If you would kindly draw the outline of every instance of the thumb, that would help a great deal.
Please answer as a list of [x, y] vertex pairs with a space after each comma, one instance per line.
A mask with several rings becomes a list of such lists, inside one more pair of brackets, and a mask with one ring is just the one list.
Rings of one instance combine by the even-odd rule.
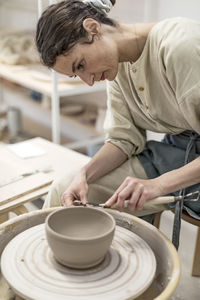
[[88, 193], [86, 192], [80, 194], [80, 199], [83, 204], [89, 203], [88, 202]]

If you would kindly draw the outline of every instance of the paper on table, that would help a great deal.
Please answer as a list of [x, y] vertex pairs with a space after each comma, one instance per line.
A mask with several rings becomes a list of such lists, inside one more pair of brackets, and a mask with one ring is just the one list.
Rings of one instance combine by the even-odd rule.
[[39, 156], [43, 155], [47, 153], [44, 149], [40, 147], [35, 145], [32, 143], [28, 141], [23, 141], [25, 142], [21, 142], [10, 145], [7, 145], [8, 149], [14, 153], [21, 158], [30, 158]]

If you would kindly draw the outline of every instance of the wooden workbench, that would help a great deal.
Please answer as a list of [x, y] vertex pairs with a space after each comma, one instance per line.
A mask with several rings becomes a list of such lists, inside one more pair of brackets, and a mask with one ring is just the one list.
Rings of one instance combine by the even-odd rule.
[[15, 212], [18, 215], [26, 212], [24, 204], [47, 194], [53, 180], [63, 175], [67, 171], [76, 169], [81, 167], [89, 161], [89, 157], [61, 146], [53, 143], [42, 138], [36, 138], [25, 141], [41, 148], [45, 151], [45, 154], [35, 157], [23, 159], [19, 157], [8, 149], [7, 144], [0, 144], [0, 179], [6, 179], [13, 178], [28, 171], [45, 168], [47, 166], [53, 169], [47, 173], [39, 172], [7, 185], [0, 188], [0, 223], [7, 221], [9, 211]]

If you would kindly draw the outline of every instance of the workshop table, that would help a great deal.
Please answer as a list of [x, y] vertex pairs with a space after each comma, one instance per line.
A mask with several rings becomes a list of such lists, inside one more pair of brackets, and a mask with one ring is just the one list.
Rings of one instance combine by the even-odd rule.
[[54, 143], [39, 137], [24, 141], [45, 151], [43, 154], [38, 156], [27, 158], [22, 158], [18, 156], [9, 149], [8, 144], [0, 143], [0, 179], [7, 180], [14, 178], [24, 173], [47, 168], [50, 168], [50, 171], [46, 172], [41, 171], [26, 177], [15, 182], [10, 183], [5, 186], [0, 187], [0, 223], [5, 222], [8, 218], [8, 213], [13, 212], [18, 215], [28, 212], [24, 204], [44, 196], [48, 193], [51, 184], [53, 180], [64, 175], [65, 172], [75, 170], [81, 167], [88, 162], [90, 158], [87, 156]]

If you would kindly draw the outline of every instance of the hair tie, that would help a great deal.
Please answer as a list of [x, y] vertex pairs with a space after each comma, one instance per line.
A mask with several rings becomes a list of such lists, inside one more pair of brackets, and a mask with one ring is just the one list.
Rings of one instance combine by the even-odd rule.
[[102, 13], [103, 12], [105, 13], [109, 13], [113, 6], [110, 0], [83, 0], [83, 2], [90, 5]]

